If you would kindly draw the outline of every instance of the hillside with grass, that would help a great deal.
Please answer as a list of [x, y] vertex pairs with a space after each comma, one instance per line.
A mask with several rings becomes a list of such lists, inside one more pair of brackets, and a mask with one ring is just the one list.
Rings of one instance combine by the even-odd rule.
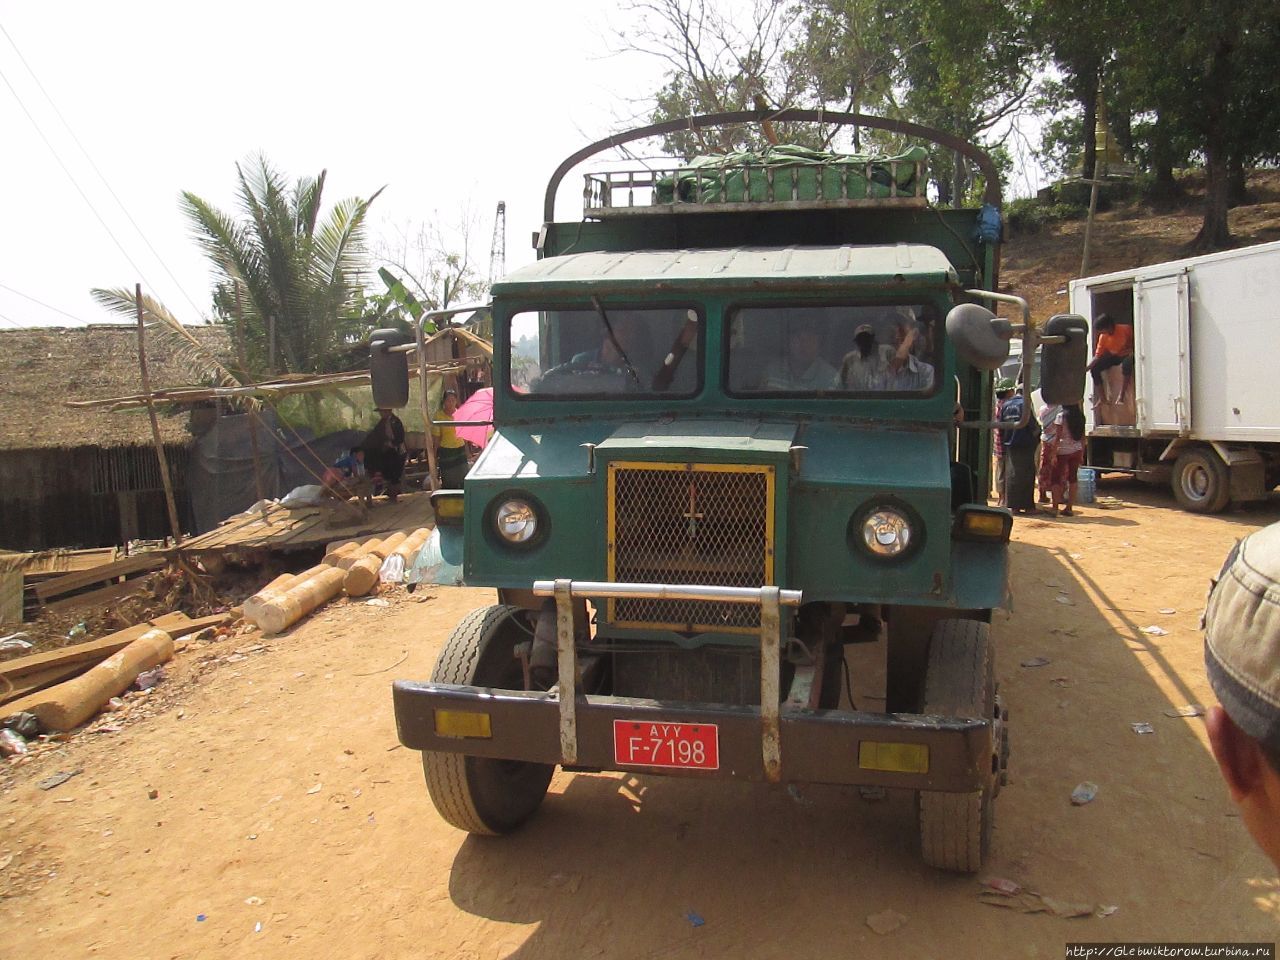
[[[1017, 199], [1006, 206], [1010, 237], [1004, 247], [1000, 283], [1001, 289], [1027, 298], [1036, 323], [1068, 309], [1067, 283], [1080, 275], [1087, 207], [1087, 190], [1074, 196], [1067, 190], [1047, 200]], [[1136, 187], [1111, 196], [1095, 216], [1088, 275], [1098, 275], [1193, 256], [1189, 246], [1203, 222], [1204, 175], [1191, 175], [1179, 182], [1185, 195], [1177, 200], [1152, 200]], [[1265, 170], [1249, 178], [1246, 202], [1230, 210], [1230, 228], [1239, 246], [1280, 240], [1280, 170]]]

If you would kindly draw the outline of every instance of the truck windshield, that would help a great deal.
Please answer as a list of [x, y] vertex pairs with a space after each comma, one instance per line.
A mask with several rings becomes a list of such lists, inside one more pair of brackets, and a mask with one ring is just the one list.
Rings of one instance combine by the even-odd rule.
[[728, 328], [728, 391], [737, 395], [896, 395], [923, 396], [935, 392], [941, 345], [933, 306], [924, 304], [848, 305], [812, 307], [763, 306], [738, 308], [731, 313]]
[[635, 396], [691, 396], [700, 388], [700, 312], [688, 307], [619, 307], [608, 306], [523, 312], [513, 316], [510, 324], [509, 381], [514, 392], [541, 399]]

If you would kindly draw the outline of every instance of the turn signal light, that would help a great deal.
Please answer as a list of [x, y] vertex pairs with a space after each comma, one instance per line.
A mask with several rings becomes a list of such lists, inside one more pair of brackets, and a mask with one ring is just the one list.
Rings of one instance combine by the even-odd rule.
[[862, 769], [893, 772], [924, 774], [929, 771], [929, 747], [923, 744], [886, 742], [860, 741], [858, 765]]
[[463, 520], [464, 495], [461, 490], [438, 490], [431, 494], [431, 505], [438, 525], [460, 525]]
[[437, 709], [434, 711], [435, 723], [435, 731], [437, 736], [453, 738], [488, 739], [492, 737], [490, 714], [479, 712]]
[[961, 508], [956, 517], [953, 533], [957, 539], [976, 540], [992, 542], [1008, 542], [1012, 529], [1012, 514], [1006, 509], [974, 506]]

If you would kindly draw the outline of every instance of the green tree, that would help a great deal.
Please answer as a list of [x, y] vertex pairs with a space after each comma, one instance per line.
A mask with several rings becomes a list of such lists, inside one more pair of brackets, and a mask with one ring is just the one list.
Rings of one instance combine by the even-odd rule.
[[[322, 218], [322, 202], [326, 173], [298, 179], [291, 187], [264, 155], [237, 166], [239, 216], [230, 215], [192, 192], [183, 192], [180, 204], [214, 270], [213, 319], [230, 327], [247, 375], [257, 380], [269, 374], [330, 372], [347, 367], [352, 346], [360, 342], [370, 330], [363, 311], [363, 283], [370, 264], [364, 238], [367, 212], [380, 190], [367, 198], [348, 198], [338, 202]], [[131, 291], [93, 290], [93, 295], [108, 308], [131, 315], [135, 308]], [[145, 314], [163, 331], [166, 311], [159, 303]]]
[[1233, 167], [1238, 185], [1246, 165], [1280, 152], [1280, 107], [1266, 82], [1280, 56], [1280, 8], [1271, 0], [1174, 0], [1166, 5], [1127, 7], [1126, 29], [1117, 41], [1117, 68], [1124, 73], [1130, 90], [1140, 92], [1140, 100], [1157, 112], [1162, 142], [1177, 143], [1185, 138], [1203, 159], [1206, 176], [1206, 195], [1203, 222], [1191, 248], [1198, 251], [1216, 250], [1234, 243], [1228, 225]]

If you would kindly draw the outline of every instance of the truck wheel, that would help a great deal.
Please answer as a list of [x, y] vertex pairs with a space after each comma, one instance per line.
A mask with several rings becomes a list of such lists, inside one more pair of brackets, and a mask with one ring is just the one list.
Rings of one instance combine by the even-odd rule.
[[1225, 509], [1230, 500], [1230, 481], [1228, 468], [1214, 451], [1202, 448], [1184, 451], [1176, 460], [1172, 480], [1172, 487], [1176, 500], [1184, 510], [1200, 513], [1216, 513]]
[[1007, 746], [1004, 713], [995, 694], [993, 653], [988, 624], [979, 621], [952, 619], [939, 621], [934, 627], [927, 662], [923, 714], [989, 719], [993, 722], [992, 753], [985, 766], [987, 778], [984, 788], [972, 793], [921, 791], [919, 795], [919, 827], [924, 862], [939, 869], [970, 873], [978, 871], [990, 844], [993, 819], [993, 799], [998, 789]]
[[[468, 756], [456, 753], [423, 751], [423, 765], [428, 792], [439, 814], [451, 825], [474, 834], [497, 835], [512, 832], [536, 812], [546, 793], [555, 768], [552, 764]], [[437, 682], [492, 687], [498, 689], [524, 689], [521, 663], [513, 654], [514, 645], [532, 634], [519, 625], [520, 607], [495, 605], [474, 610], [459, 623], [445, 644], [430, 679]]]

